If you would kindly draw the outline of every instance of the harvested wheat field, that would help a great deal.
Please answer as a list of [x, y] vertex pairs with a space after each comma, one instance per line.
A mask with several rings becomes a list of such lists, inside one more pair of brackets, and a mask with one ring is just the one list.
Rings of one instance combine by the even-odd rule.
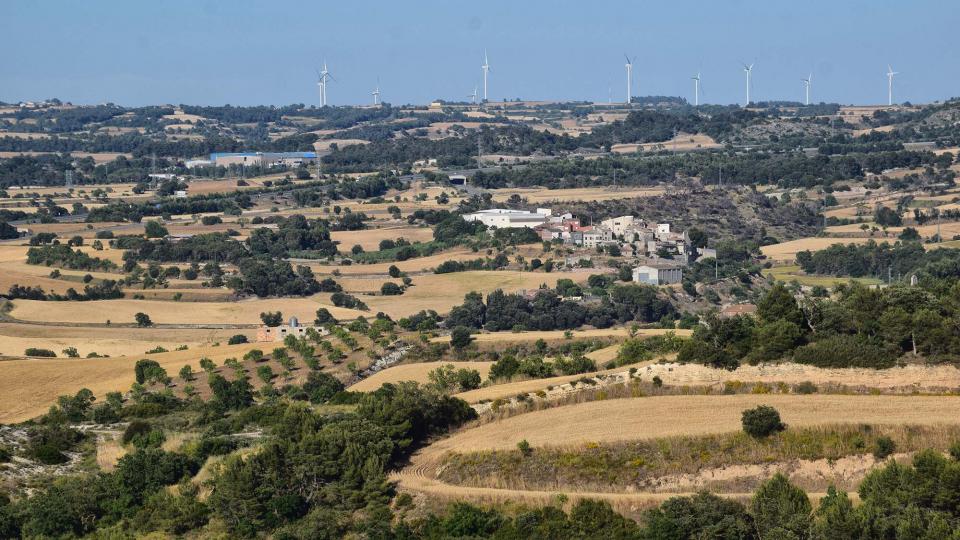
[[812, 237], [810, 237], [761, 247], [761, 252], [766, 256], [777, 261], [793, 261], [798, 252], [806, 250], [816, 251], [824, 249], [837, 244], [861, 244], [866, 243], [872, 240], [879, 242], [885, 241], [883, 239], [859, 238]]
[[465, 295], [473, 290], [485, 295], [498, 289], [508, 292], [515, 292], [522, 289], [536, 289], [544, 283], [551, 287], [555, 286], [557, 280], [567, 278], [582, 282], [587, 276], [581, 273], [542, 273], [511, 271], [469, 271], [441, 274], [429, 274], [413, 277], [413, 287], [408, 288], [404, 294], [399, 296], [360, 296], [373, 312], [382, 311], [394, 317], [402, 317], [411, 315], [423, 310], [434, 310], [440, 313], [446, 313], [453, 307], [462, 303]]
[[674, 138], [667, 141], [655, 143], [633, 144], [616, 144], [612, 146], [611, 151], [618, 154], [628, 154], [640, 151], [666, 150], [673, 151], [687, 151], [705, 149], [720, 148], [722, 145], [718, 143], [712, 138], [706, 135], [698, 134], [694, 135], [680, 134]]
[[468, 362], [428, 362], [405, 364], [390, 367], [360, 381], [348, 388], [351, 391], [370, 392], [378, 389], [385, 383], [394, 383], [404, 381], [410, 381], [423, 384], [429, 382], [429, 372], [448, 364], [458, 369], [478, 370], [482, 379], [486, 379], [489, 373], [490, 368], [494, 362], [484, 361], [470, 361]]
[[425, 257], [419, 257], [403, 261], [368, 264], [355, 264], [347, 266], [320, 264], [314, 261], [299, 259], [291, 259], [292, 264], [308, 265], [317, 275], [331, 275], [335, 270], [344, 275], [367, 274], [381, 274], [386, 276], [391, 265], [396, 265], [401, 271], [411, 273], [430, 271], [440, 264], [448, 260], [464, 261], [483, 257], [483, 254], [476, 253], [466, 249], [455, 249]]
[[[0, 361], [0, 423], [11, 423], [24, 421], [46, 412], [59, 395], [75, 394], [80, 388], [88, 388], [101, 398], [109, 391], [126, 391], [134, 381], [134, 363], [145, 355], [90, 359], [33, 359]], [[202, 347], [190, 350], [153, 354], [148, 357], [155, 360], [170, 373], [175, 373], [184, 365], [190, 364], [194, 369], [199, 369], [199, 359], [205, 355], [220, 364], [228, 357], [239, 357], [249, 350], [256, 348], [266, 348], [263, 344], [253, 343], [240, 345], [222, 345], [218, 347]]]
[[[454, 497], [482, 501], [520, 501], [534, 503], [550, 502], [557, 491], [503, 489], [446, 484], [437, 478], [438, 468], [449, 453], [514, 449], [520, 440], [526, 440], [533, 446], [561, 446], [626, 441], [686, 435], [716, 434], [741, 430], [741, 411], [763, 404], [777, 408], [788, 426], [800, 427], [850, 423], [933, 426], [960, 423], [956, 413], [960, 397], [812, 395], [758, 395], [743, 394], [724, 396], [668, 396], [597, 401], [537, 411], [466, 429], [430, 445], [416, 453], [407, 467], [390, 475], [402, 488], [442, 498]], [[615, 506], [635, 507], [651, 505], [684, 493], [565, 491], [572, 500], [587, 498], [608, 500]], [[751, 493], [724, 492], [725, 497], [748, 499]], [[808, 493], [815, 500], [823, 493]]]
[[526, 439], [534, 446], [610, 442], [675, 436], [720, 433], [741, 430], [741, 411], [760, 405], [775, 406], [787, 426], [807, 426], [843, 423], [898, 424], [932, 425], [960, 423], [957, 411], [960, 406], [960, 397], [946, 396], [772, 395], [740, 394], [707, 396], [697, 395], [620, 399], [590, 402], [527, 413], [462, 431], [431, 446], [431, 450], [467, 451], [514, 448], [519, 440]]
[[0, 323], [0, 356], [22, 356], [28, 347], [52, 350], [59, 356], [65, 356], [61, 350], [70, 347], [75, 347], [82, 358], [93, 352], [103, 355], [118, 356], [142, 354], [159, 346], [171, 351], [184, 344], [192, 349], [198, 346], [226, 343], [230, 336], [242, 333], [252, 340], [256, 330], [218, 329], [179, 329], [145, 328], [55, 326], [11, 323]]
[[360, 245], [365, 251], [377, 251], [381, 240], [395, 240], [402, 237], [411, 243], [432, 241], [433, 237], [432, 229], [428, 227], [386, 227], [375, 229], [366, 229], [358, 231], [339, 231], [330, 233], [332, 240], [340, 242], [340, 249], [345, 252], [355, 245]]
[[295, 316], [302, 321], [313, 321], [317, 308], [326, 307], [337, 319], [353, 319], [365, 312], [336, 307], [322, 303], [318, 295], [313, 297], [254, 299], [231, 302], [177, 302], [173, 301], [124, 299], [58, 303], [55, 310], [50, 309], [50, 302], [27, 300], [17, 300], [13, 302], [14, 307], [10, 314], [13, 318], [26, 321], [102, 324], [109, 320], [114, 323], [133, 323], [135, 314], [139, 312], [147, 313], [155, 324], [216, 324], [221, 325], [244, 324], [260, 324], [259, 313], [269, 311], [282, 311], [285, 317]]

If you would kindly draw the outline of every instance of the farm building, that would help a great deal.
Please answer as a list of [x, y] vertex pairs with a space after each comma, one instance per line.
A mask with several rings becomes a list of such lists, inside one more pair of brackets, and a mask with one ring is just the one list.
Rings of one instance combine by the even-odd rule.
[[293, 335], [298, 338], [302, 338], [306, 336], [308, 329], [312, 328], [322, 335], [325, 335], [329, 333], [327, 329], [323, 327], [307, 326], [301, 325], [296, 317], [291, 317], [288, 324], [274, 327], [262, 326], [257, 331], [256, 342], [283, 342], [287, 335]]
[[656, 262], [638, 266], [634, 268], [632, 273], [634, 282], [652, 285], [660, 285], [678, 283], [682, 280], [682, 268], [679, 264], [664, 262]]
[[463, 215], [463, 219], [467, 221], [479, 221], [489, 227], [505, 228], [526, 227], [533, 228], [543, 224], [547, 221], [552, 214], [551, 209], [538, 208], [536, 212], [506, 209], [489, 209]]

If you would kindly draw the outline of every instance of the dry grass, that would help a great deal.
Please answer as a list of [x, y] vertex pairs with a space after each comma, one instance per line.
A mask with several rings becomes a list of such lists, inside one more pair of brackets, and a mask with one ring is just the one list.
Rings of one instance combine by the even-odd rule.
[[448, 260], [472, 260], [483, 256], [482, 254], [474, 253], [466, 249], [456, 249], [425, 257], [420, 257], [404, 261], [369, 264], [356, 264], [348, 266], [326, 265], [308, 261], [299, 261], [295, 264], [301, 264], [309, 266], [317, 275], [331, 275], [334, 271], [338, 271], [343, 275], [370, 274], [380, 274], [386, 276], [390, 266], [395, 265], [403, 272], [413, 273], [431, 270], [440, 264]]
[[704, 435], [740, 430], [741, 411], [763, 404], [777, 408], [784, 422], [795, 427], [821, 425], [832, 423], [911, 424], [927, 426], [958, 423], [956, 412], [960, 397], [946, 396], [856, 396], [834, 395], [761, 395], [741, 394], [714, 396], [667, 396], [592, 402], [534, 412], [465, 430], [437, 443], [438, 448], [459, 451], [510, 449], [521, 439], [527, 439], [533, 446], [568, 444], [600, 443], [684, 435]]
[[[114, 153], [108, 152], [98, 153], [76, 152], [71, 152], [71, 156], [76, 159], [88, 157], [92, 158], [96, 164], [112, 162], [119, 156], [124, 156], [128, 158], [132, 158], [132, 154], [126, 153]], [[58, 154], [55, 152], [23, 151], [22, 152], [4, 151], [0, 151], [0, 158], [10, 158], [20, 156], [32, 156], [49, 155]]]
[[601, 201], [643, 197], [651, 197], [661, 195], [665, 192], [662, 188], [633, 188], [625, 189], [613, 187], [595, 187], [589, 188], [553, 189], [539, 188], [517, 188], [497, 189], [493, 191], [495, 201], [505, 201], [515, 194], [521, 196], [533, 204], [551, 201]]
[[348, 390], [355, 391], [368, 392], [376, 390], [386, 383], [394, 383], [404, 381], [411, 381], [423, 384], [429, 382], [429, 372], [449, 363], [459, 369], [468, 369], [477, 370], [480, 374], [482, 379], [486, 379], [493, 362], [483, 361], [470, 361], [468, 362], [431, 362], [404, 364], [390, 367], [352, 385]]
[[433, 230], [428, 227], [383, 227], [385, 228], [367, 229], [356, 231], [340, 231], [331, 233], [332, 240], [340, 242], [341, 251], [348, 252], [352, 246], [360, 244], [365, 251], [375, 251], [379, 249], [379, 242], [386, 239], [393, 240], [403, 238], [411, 242], [427, 242], [433, 240]]
[[123, 299], [57, 303], [55, 310], [50, 309], [50, 302], [27, 300], [15, 300], [11, 316], [20, 320], [33, 321], [75, 323], [104, 323], [108, 320], [117, 323], [133, 323], [135, 313], [142, 312], [148, 314], [154, 323], [189, 324], [260, 324], [259, 313], [269, 311], [282, 311], [286, 317], [295, 316], [304, 321], [313, 321], [317, 308], [326, 307], [337, 319], [353, 319], [364, 312], [335, 307], [322, 301], [330, 295], [317, 295], [312, 297], [253, 299], [230, 302], [176, 302], [172, 301]]
[[[797, 253], [804, 250], [818, 251], [829, 247], [836, 244], [857, 244], [866, 243], [872, 239], [869, 238], [846, 238], [824, 237], [810, 237], [761, 247], [761, 252], [766, 256], [777, 261], [793, 261]], [[873, 239], [879, 242], [883, 239]]]
[[[479, 343], [496, 342], [527, 342], [542, 339], [546, 341], [566, 340], [565, 331], [506, 332], [481, 333], [473, 336], [475, 342]], [[613, 337], [630, 337], [630, 330], [623, 327], [612, 327], [614, 328], [599, 329], [575, 330], [571, 332], [571, 339], [579, 339]], [[639, 337], [645, 337], [661, 335], [671, 332], [679, 336], [690, 336], [693, 331], [682, 329], [641, 329], [635, 335]], [[450, 336], [441, 336], [431, 340], [435, 342], [449, 342]]]
[[718, 148], [722, 146], [709, 136], [698, 134], [694, 135], [680, 134], [676, 137], [668, 141], [657, 143], [633, 144], [616, 144], [612, 146], [611, 152], [621, 154], [628, 154], [640, 151], [666, 150], [673, 151], [688, 151], [692, 150]]
[[470, 271], [442, 274], [429, 274], [413, 277], [413, 285], [402, 296], [385, 296], [361, 297], [373, 312], [382, 311], [394, 317], [403, 317], [425, 310], [432, 309], [440, 313], [448, 312], [452, 307], [463, 303], [464, 296], [471, 291], [476, 291], [485, 295], [497, 289], [513, 292], [523, 289], [536, 289], [542, 284], [553, 287], [559, 279], [567, 278], [580, 282], [585, 281], [587, 274], [581, 273], [543, 273], [512, 271]]
[[764, 271], [764, 275], [772, 275], [775, 279], [787, 282], [796, 281], [805, 286], [815, 286], [819, 285], [824, 287], [831, 288], [839, 283], [845, 283], [849, 281], [857, 281], [869, 285], [875, 285], [881, 283], [880, 279], [870, 278], [858, 278], [809, 275], [804, 274], [797, 265], [787, 265], [783, 266], [777, 266]]
[[[99, 398], [111, 391], [126, 391], [134, 381], [134, 364], [142, 355], [91, 359], [35, 359], [0, 361], [0, 423], [11, 423], [24, 421], [44, 413], [59, 395], [75, 394], [80, 388], [88, 388]], [[199, 372], [199, 359], [205, 355], [220, 364], [228, 357], [241, 357], [245, 352], [255, 348], [265, 349], [264, 344], [252, 344], [212, 347], [201, 347], [184, 351], [175, 351], [150, 355], [151, 359], [155, 360], [171, 374], [176, 374], [183, 365], [190, 365]]]
[[96, 462], [100, 469], [105, 472], [111, 472], [115, 467], [120, 458], [128, 453], [127, 449], [122, 445], [118, 435], [117, 437], [104, 438], [99, 441], [96, 448]]
[[216, 329], [178, 329], [52, 326], [14, 323], [0, 323], [0, 355], [20, 356], [28, 346], [49, 349], [60, 355], [62, 350], [68, 347], [76, 347], [80, 355], [84, 357], [91, 352], [110, 356], [139, 355], [158, 346], [171, 350], [186, 344], [190, 349], [215, 343], [226, 343], [230, 336], [242, 333], [252, 340], [256, 330]]
[[[636, 488], [661, 492], [695, 487], [723, 491], [745, 488], [744, 482], [760, 483], [777, 469], [797, 477], [791, 479], [806, 490], [825, 490], [831, 483], [843, 489], [853, 489], [866, 472], [882, 462], [868, 455], [880, 437], [891, 437], [898, 452], [914, 452], [928, 448], [947, 450], [960, 436], [960, 426], [875, 426], [859, 424], [794, 428], [763, 439], [755, 439], [742, 431], [700, 436], [682, 436], [614, 443], [537, 447], [530, 456], [523, 456], [516, 450], [486, 451], [447, 455], [439, 476], [450, 484], [513, 489], [557, 489], [620, 491]], [[811, 476], [806, 469], [821, 469]]]

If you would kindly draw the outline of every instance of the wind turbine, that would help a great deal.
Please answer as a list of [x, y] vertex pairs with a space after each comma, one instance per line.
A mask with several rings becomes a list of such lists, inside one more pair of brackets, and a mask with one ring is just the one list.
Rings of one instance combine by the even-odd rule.
[[318, 85], [320, 89], [321, 107], [326, 106], [327, 104], [327, 94], [326, 89], [328, 80], [334, 80], [327, 67], [326, 61], [324, 59], [323, 69], [318, 72]]
[[477, 103], [478, 95], [478, 90], [476, 85], [472, 94], [465, 96], [471, 99], [471, 103], [475, 104]]
[[752, 83], [752, 71], [754, 64], [750, 64], [748, 65], [744, 63], [743, 65], [743, 69], [746, 74], [746, 103], [745, 107], [751, 103], [751, 99], [750, 95]]
[[371, 94], [373, 98], [373, 102], [374, 106], [376, 106], [380, 104], [380, 93], [381, 95], [379, 88], [379, 77], [377, 80], [377, 84], [374, 91]]
[[488, 85], [487, 83], [488, 75], [490, 68], [486, 49], [484, 52], [484, 62], [482, 66], [481, 65], [483, 76], [483, 100], [485, 103], [488, 99]]
[[893, 82], [894, 76], [899, 74], [899, 72], [894, 72], [889, 64], [888, 69], [887, 75], [888, 81], [888, 106], [892, 106], [893, 102], [893, 92], [892, 94]]
[[810, 93], [812, 82], [812, 73], [810, 73], [806, 79], [801, 79], [804, 85], [805, 91], [805, 105], [810, 106]]
[[625, 67], [626, 69], [626, 104], [631, 104], [632, 100], [632, 75], [633, 61], [625, 54], [624, 54], [626, 61]]
[[695, 106], [699, 106], [699, 96], [700, 90], [701, 74], [699, 71], [696, 76], [691, 78], [695, 83]]

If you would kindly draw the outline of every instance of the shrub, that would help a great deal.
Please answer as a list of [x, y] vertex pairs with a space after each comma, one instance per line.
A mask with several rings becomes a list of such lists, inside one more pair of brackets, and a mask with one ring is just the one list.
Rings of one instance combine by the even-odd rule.
[[152, 431], [153, 429], [150, 423], [138, 420], [134, 420], [128, 425], [123, 434], [122, 439], [123, 444], [130, 444], [134, 439], [142, 436]]
[[813, 383], [809, 381], [804, 381], [794, 386], [794, 391], [799, 394], [812, 394], [818, 392], [818, 387]]
[[381, 294], [386, 296], [399, 295], [403, 294], [403, 289], [398, 285], [392, 282], [385, 282], [381, 287]]
[[81, 433], [65, 425], [56, 424], [39, 428], [31, 432], [26, 447], [26, 456], [44, 464], [51, 465], [64, 463], [68, 461], [68, 457], [63, 452], [69, 450], [84, 437]]
[[743, 429], [746, 433], [755, 438], [763, 438], [780, 431], [782, 431], [787, 427], [782, 422], [778, 411], [771, 406], [761, 405], [755, 408], [743, 411], [742, 416], [742, 421]]
[[960, 461], [960, 441], [952, 443], [949, 449], [949, 453], [951, 457], [954, 461]]
[[889, 436], [881, 436], [876, 439], [873, 453], [874, 457], [880, 460], [887, 458], [895, 452], [896, 448], [895, 442]]
[[237, 334], [230, 337], [228, 341], [228, 345], [243, 344], [248, 343], [248, 339], [245, 335], [241, 334]]
[[24, 351], [25, 356], [44, 357], [56, 357], [55, 352], [51, 350], [31, 347], [32, 348], [28, 348]]
[[532, 448], [528, 441], [525, 439], [518, 442], [517, 447], [521, 454], [526, 457], [532, 455]]
[[273, 379], [274, 375], [272, 368], [268, 365], [262, 365], [257, 368], [257, 374], [260, 379], [265, 383], [269, 383]]
[[148, 327], [153, 325], [152, 321], [148, 315], [142, 312], [135, 313], [135, 321], [138, 327]]

